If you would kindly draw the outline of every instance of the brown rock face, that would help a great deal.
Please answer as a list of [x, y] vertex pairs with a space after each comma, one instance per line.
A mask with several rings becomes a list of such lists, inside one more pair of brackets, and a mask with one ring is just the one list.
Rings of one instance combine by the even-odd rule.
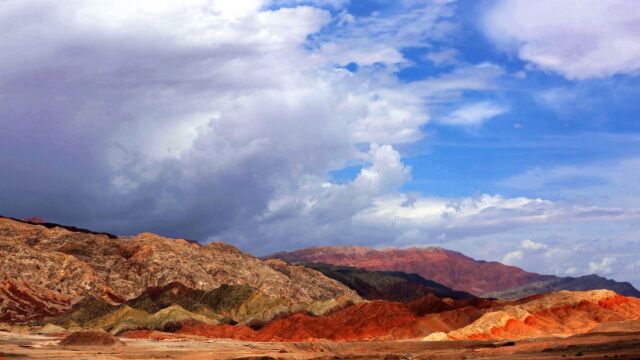
[[118, 302], [137, 297], [149, 287], [166, 285], [175, 281], [195, 289], [212, 290], [224, 285], [249, 285], [268, 297], [284, 299], [291, 304], [313, 304], [316, 308], [340, 298], [343, 302], [360, 302], [360, 298], [355, 292], [318, 272], [297, 266], [264, 262], [227, 244], [215, 243], [203, 246], [180, 239], [170, 239], [153, 234], [145, 233], [132, 237], [113, 238], [107, 235], [27, 223], [0, 217], [0, 280], [28, 282], [32, 287], [39, 287], [54, 291], [68, 297], [96, 296]]
[[400, 271], [408, 273], [417, 273], [426, 279], [435, 281], [456, 290], [468, 292], [478, 296], [491, 291], [497, 291], [517, 287], [537, 281], [549, 280], [556, 277], [527, 272], [519, 268], [495, 262], [478, 261], [457, 252], [438, 248], [416, 248], [400, 249], [394, 248], [379, 250], [366, 247], [349, 246], [351, 247], [321, 247], [311, 248], [290, 252], [284, 252], [273, 254], [270, 258], [277, 258], [291, 263], [302, 262], [349, 266], [371, 270]]
[[36, 216], [32, 216], [24, 219], [23, 220], [23, 221], [31, 223], [42, 224], [46, 223], [44, 219], [40, 217]]
[[71, 334], [61, 340], [59, 344], [63, 346], [119, 346], [126, 345], [120, 340], [114, 336], [104, 332], [92, 331], [79, 331]]

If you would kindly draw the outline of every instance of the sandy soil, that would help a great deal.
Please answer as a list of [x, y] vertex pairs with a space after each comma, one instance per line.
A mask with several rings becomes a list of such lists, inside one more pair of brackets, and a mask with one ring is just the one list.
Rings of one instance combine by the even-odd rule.
[[71, 359], [75, 360], [92, 359], [104, 360], [109, 359], [239, 359], [269, 360], [274, 359], [315, 359], [319, 360], [360, 359], [382, 360], [455, 359], [487, 358], [498, 359], [564, 359], [568, 358], [595, 359], [611, 358], [640, 359], [640, 333], [610, 333], [581, 335], [563, 339], [557, 338], [518, 340], [512, 345], [504, 341], [458, 341], [436, 342], [406, 341], [380, 342], [347, 342], [265, 343], [228, 340], [216, 340], [194, 337], [187, 339], [173, 340], [123, 339], [126, 345], [114, 347], [65, 347], [58, 345], [60, 337], [17, 334], [0, 332], [0, 359]]

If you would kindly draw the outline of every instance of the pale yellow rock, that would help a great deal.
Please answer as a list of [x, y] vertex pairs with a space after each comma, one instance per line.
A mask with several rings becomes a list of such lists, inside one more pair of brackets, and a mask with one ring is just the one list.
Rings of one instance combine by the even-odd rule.
[[431, 334], [430, 334], [422, 339], [424, 341], [446, 341], [450, 340], [450, 339], [446, 333], [442, 332], [436, 332]]
[[32, 332], [35, 334], [43, 335], [60, 334], [65, 333], [68, 331], [64, 328], [53, 324], [45, 324], [44, 326]]

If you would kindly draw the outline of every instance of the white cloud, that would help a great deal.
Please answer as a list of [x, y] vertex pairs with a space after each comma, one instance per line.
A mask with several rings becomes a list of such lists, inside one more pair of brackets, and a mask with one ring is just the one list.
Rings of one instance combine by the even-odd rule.
[[444, 124], [471, 127], [476, 127], [481, 125], [492, 118], [493, 118], [506, 112], [508, 108], [489, 102], [479, 102], [477, 103], [467, 104], [438, 120], [439, 122]]
[[441, 231], [446, 231], [445, 229], [501, 226], [498, 222], [503, 223], [535, 221], [538, 216], [545, 216], [546, 209], [553, 209], [553, 203], [540, 199], [516, 198], [507, 198], [497, 195], [483, 195], [476, 198], [448, 199], [421, 197], [410, 197], [404, 194], [379, 198], [374, 200], [372, 206], [362, 211], [355, 216], [356, 220], [364, 223], [375, 224], [402, 224], [427, 228], [432, 227]]
[[503, 0], [497, 2], [490, 7], [484, 17], [484, 27], [487, 35], [502, 47], [515, 50], [520, 58], [544, 70], [556, 72], [570, 79], [602, 78], [618, 74], [636, 75], [640, 68], [640, 7], [634, 1], [616, 0], [566, 0], [562, 1], [546, 0], [531, 1], [525, 0]]
[[326, 7], [334, 9], [339, 9], [347, 5], [351, 0], [271, 0], [271, 5], [278, 6], [287, 6], [287, 7], [299, 5], [308, 5], [318, 7]]
[[523, 252], [519, 250], [506, 254], [502, 260], [502, 262], [509, 265], [513, 265], [518, 263], [523, 257]]
[[593, 273], [608, 274], [612, 273], [612, 267], [616, 262], [616, 258], [612, 256], [605, 256], [598, 262], [589, 262], [589, 271]]
[[512, 176], [500, 182], [500, 185], [511, 190], [515, 189], [533, 191], [546, 197], [560, 198], [566, 201], [585, 204], [587, 203], [594, 207], [594, 211], [599, 207], [615, 208], [631, 216], [636, 216], [639, 210], [640, 196], [640, 174], [637, 170], [640, 166], [640, 157], [632, 156], [622, 158], [575, 165], [562, 165], [546, 168], [532, 168], [520, 174]]
[[462, 99], [465, 92], [478, 91], [489, 91], [497, 89], [498, 79], [504, 74], [504, 70], [500, 67], [494, 64], [488, 63], [480, 63], [482, 64], [462, 66], [456, 68], [449, 73], [440, 74], [438, 76], [407, 84], [415, 93], [419, 93], [426, 97], [430, 104], [435, 105], [445, 103], [452, 98]]
[[382, 14], [375, 11], [371, 16], [357, 17], [346, 12], [340, 13], [330, 27], [332, 31], [318, 38], [318, 54], [339, 64], [344, 65], [354, 62], [360, 65], [370, 65], [381, 63], [390, 66], [394, 66], [410, 63], [402, 54], [402, 49], [410, 47], [424, 47], [430, 40], [446, 38], [456, 29], [450, 18], [454, 15], [454, 6], [446, 1], [425, 1], [418, 4], [410, 4], [399, 5], [402, 11], [396, 11], [391, 14]]
[[402, 163], [399, 153], [389, 145], [381, 146], [373, 144], [369, 152], [370, 158], [371, 166], [362, 169], [353, 182], [356, 191], [364, 191], [375, 194], [386, 193], [400, 188], [410, 177], [411, 169]]
[[458, 63], [458, 59], [457, 59], [460, 55], [459, 51], [455, 49], [451, 48], [447, 48], [439, 51], [435, 51], [429, 52], [425, 55], [425, 59], [430, 61], [437, 66], [450, 65]]
[[548, 247], [544, 244], [527, 239], [526, 239], [522, 241], [521, 245], [523, 249], [530, 250], [538, 250], [547, 249]]
[[573, 266], [568, 268], [567, 268], [565, 272], [566, 275], [571, 276], [578, 274], [579, 271], [577, 267]]

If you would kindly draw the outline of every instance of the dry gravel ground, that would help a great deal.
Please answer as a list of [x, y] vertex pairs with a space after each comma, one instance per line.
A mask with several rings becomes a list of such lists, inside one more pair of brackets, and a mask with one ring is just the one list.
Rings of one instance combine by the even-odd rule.
[[65, 347], [58, 345], [60, 338], [44, 336], [17, 334], [0, 332], [0, 359], [71, 359], [75, 360], [92, 359], [102, 360], [111, 359], [250, 359], [258, 360], [285, 359], [313, 359], [322, 360], [357, 359], [361, 360], [476, 359], [488, 358], [495, 359], [601, 359], [605, 358], [632, 359], [640, 359], [640, 333], [615, 333], [582, 335], [564, 339], [554, 338], [516, 341], [514, 345], [507, 342], [477, 341], [420, 342], [414, 341], [336, 343], [332, 342], [288, 343], [262, 343], [195, 338], [184, 340], [124, 340], [126, 345], [113, 347]]

